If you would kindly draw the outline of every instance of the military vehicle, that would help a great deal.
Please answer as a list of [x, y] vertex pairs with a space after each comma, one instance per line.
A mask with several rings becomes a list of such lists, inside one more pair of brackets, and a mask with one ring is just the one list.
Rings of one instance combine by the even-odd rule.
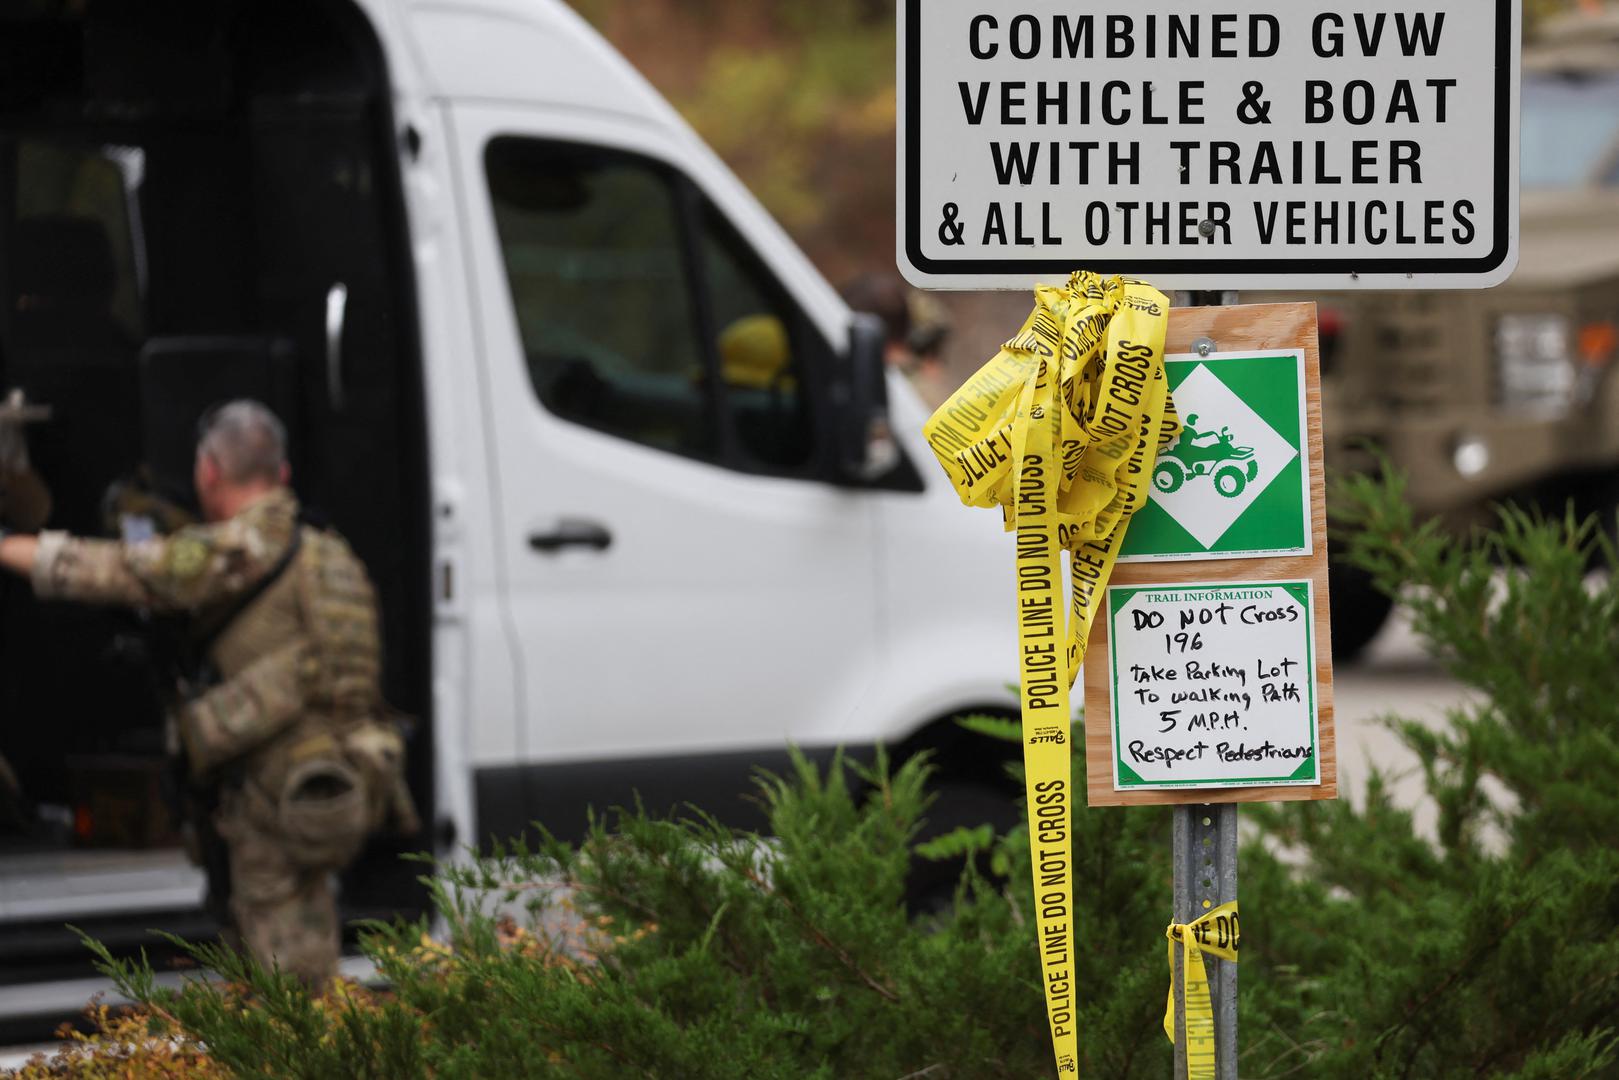
[[[1413, 291], [1318, 296], [1329, 468], [1341, 471], [1374, 469], [1373, 445], [1409, 476], [1409, 496], [1419, 513], [1443, 517], [1457, 531], [1488, 517], [1492, 503], [1510, 498], [1561, 510], [1569, 499], [1583, 512], [1600, 512], [1611, 526], [1619, 495], [1619, 381], [1609, 373], [1619, 349], [1619, 6], [1549, 19], [1526, 42], [1523, 65], [1521, 262], [1508, 283], [1489, 291]], [[1390, 608], [1354, 569], [1334, 564], [1334, 648], [1346, 657], [1371, 641]], [[1278, 298], [1245, 291], [1244, 302]]]

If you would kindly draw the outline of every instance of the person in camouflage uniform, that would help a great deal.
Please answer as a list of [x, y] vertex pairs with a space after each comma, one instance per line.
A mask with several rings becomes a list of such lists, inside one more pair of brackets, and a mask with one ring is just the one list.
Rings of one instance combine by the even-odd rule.
[[193, 478], [206, 523], [138, 543], [82, 539], [59, 533], [0, 536], [0, 566], [29, 577], [41, 597], [189, 614], [213, 676], [184, 687], [172, 726], [194, 782], [218, 793], [212, 824], [227, 849], [230, 887], [229, 914], [242, 943], [254, 957], [320, 986], [335, 973], [341, 939], [330, 876], [353, 859], [369, 833], [390, 823], [410, 832], [417, 827], [402, 776], [403, 745], [396, 727], [386, 722], [380, 687], [380, 648], [374, 592], [361, 563], [338, 534], [301, 524], [299, 503], [289, 488], [283, 427], [270, 411], [256, 402], [238, 400], [203, 417]]

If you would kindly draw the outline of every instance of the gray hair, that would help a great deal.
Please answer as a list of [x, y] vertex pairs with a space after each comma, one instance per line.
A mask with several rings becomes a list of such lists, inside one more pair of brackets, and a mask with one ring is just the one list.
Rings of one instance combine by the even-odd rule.
[[286, 462], [286, 428], [270, 409], [255, 400], [239, 399], [211, 408], [199, 421], [198, 453], [212, 458], [220, 467], [225, 479], [232, 483], [244, 483], [257, 480], [278, 482]]

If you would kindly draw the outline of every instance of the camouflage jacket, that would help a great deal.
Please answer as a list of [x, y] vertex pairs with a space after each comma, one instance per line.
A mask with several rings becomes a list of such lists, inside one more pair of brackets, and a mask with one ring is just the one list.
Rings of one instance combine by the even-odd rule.
[[[217, 631], [208, 656], [223, 680], [186, 703], [178, 712], [178, 730], [194, 773], [205, 776], [228, 762], [243, 761], [251, 772], [281, 734], [294, 733], [300, 738], [373, 713], [380, 705], [380, 650], [374, 594], [361, 564], [339, 536], [301, 526], [296, 498], [283, 488], [268, 495], [225, 522], [187, 527], [169, 536], [131, 543], [74, 538], [58, 533], [43, 533], [32, 574], [39, 596], [190, 614], [200, 629]], [[302, 544], [293, 564], [243, 610], [235, 611], [242, 598], [276, 568], [302, 527]]]
[[154, 611], [187, 613], [202, 616], [225, 609], [273, 568], [285, 552], [299, 526], [299, 505], [289, 490], [279, 488], [224, 522], [189, 526], [169, 536], [131, 543], [79, 538], [58, 532], [42, 532], [32, 575], [34, 590], [43, 598], [130, 606]]

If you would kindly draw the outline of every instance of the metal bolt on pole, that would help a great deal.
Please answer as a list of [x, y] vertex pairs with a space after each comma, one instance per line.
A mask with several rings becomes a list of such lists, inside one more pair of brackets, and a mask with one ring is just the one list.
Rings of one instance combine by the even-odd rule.
[[[1237, 899], [1238, 808], [1236, 804], [1176, 806], [1173, 810], [1173, 913], [1175, 922], [1188, 923], [1217, 906]], [[1216, 1080], [1237, 1080], [1237, 965], [1205, 955], [1215, 1027], [1216, 1047]], [[1175, 1079], [1187, 1078], [1184, 984], [1180, 949], [1175, 950], [1175, 984], [1177, 999], [1175, 1045]]]

